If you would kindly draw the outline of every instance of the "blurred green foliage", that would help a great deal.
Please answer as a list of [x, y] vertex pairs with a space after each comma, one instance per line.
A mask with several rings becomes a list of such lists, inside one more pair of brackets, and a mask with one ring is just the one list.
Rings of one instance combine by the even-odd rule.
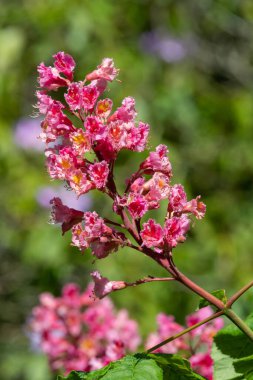
[[[1, 315], [0, 344], [2, 364], [0, 370], [2, 380], [51, 380], [44, 357], [31, 351], [24, 333], [25, 322], [41, 291], [49, 291], [59, 295], [62, 284], [74, 280], [84, 288], [89, 281], [89, 271], [95, 267], [112, 279], [134, 280], [144, 275], [164, 275], [160, 269], [139, 254], [126, 249], [94, 264], [90, 254], [82, 255], [69, 245], [70, 236], [61, 237], [59, 229], [48, 224], [49, 213], [37, 204], [36, 195], [40, 187], [48, 185], [50, 180], [45, 172], [43, 154], [23, 150], [14, 143], [13, 134], [17, 120], [32, 115], [36, 85], [36, 65], [42, 61], [49, 63], [53, 53], [62, 50], [72, 54], [77, 63], [77, 79], [81, 78], [98, 65], [103, 57], [113, 57], [120, 70], [120, 83], [111, 84], [110, 95], [117, 107], [124, 96], [135, 96], [140, 119], [152, 125], [150, 148], [162, 143], [168, 144], [174, 171], [173, 183], [181, 183], [187, 188], [189, 197], [200, 194], [207, 205], [207, 217], [197, 224], [186, 243], [175, 250], [175, 260], [180, 268], [209, 290], [227, 287], [228, 295], [252, 278], [253, 256], [253, 106], [253, 4], [251, 0], [187, 0], [183, 1], [169, 0], [71, 0], [2, 0], [0, 14], [0, 131], [1, 217], [0, 221], [1, 235], [0, 244], [1, 266]], [[117, 294], [112, 297], [118, 307], [126, 307], [140, 323], [143, 335], [155, 328], [155, 316], [159, 311], [174, 314], [180, 323], [185, 315], [197, 307], [198, 300], [176, 284], [146, 284]], [[124, 180], [146, 155], [123, 153], [119, 157], [117, 170], [120, 186], [124, 185]], [[111, 215], [111, 203], [95, 192], [93, 198], [95, 209], [105, 216]], [[253, 295], [251, 290], [239, 303], [238, 310], [243, 317], [252, 310]], [[158, 51], [151, 33], [171, 41]], [[176, 56], [179, 45], [182, 57]], [[165, 210], [158, 211], [159, 218]]]

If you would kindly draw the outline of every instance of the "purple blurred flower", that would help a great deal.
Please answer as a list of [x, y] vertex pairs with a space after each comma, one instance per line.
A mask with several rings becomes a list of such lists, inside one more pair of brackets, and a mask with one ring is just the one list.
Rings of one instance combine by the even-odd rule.
[[167, 33], [162, 33], [158, 31], [153, 31], [149, 32], [143, 33], [140, 39], [140, 45], [142, 50], [150, 54], [158, 56], [161, 59], [169, 63], [177, 62], [185, 58], [185, 57], [189, 52], [189, 47], [187, 41], [183, 40], [184, 39], [176, 38], [171, 36]]
[[13, 136], [15, 144], [20, 147], [26, 150], [34, 150], [39, 152], [44, 150], [45, 149], [45, 145], [38, 137], [41, 131], [40, 124], [42, 120], [43, 119], [37, 118], [22, 118], [16, 123], [15, 128]]
[[73, 208], [82, 211], [86, 211], [90, 209], [92, 204], [92, 200], [90, 195], [86, 194], [77, 199], [76, 195], [72, 190], [68, 190], [63, 186], [53, 187], [47, 186], [49, 187], [44, 187], [39, 190], [37, 194], [36, 198], [39, 204], [43, 207], [47, 208], [51, 208], [50, 200], [55, 197], [59, 197], [62, 201], [63, 204], [68, 206], [69, 208]]

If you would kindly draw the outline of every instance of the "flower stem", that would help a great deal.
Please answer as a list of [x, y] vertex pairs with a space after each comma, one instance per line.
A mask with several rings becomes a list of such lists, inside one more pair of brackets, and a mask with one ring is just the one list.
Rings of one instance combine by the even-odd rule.
[[206, 323], [211, 321], [211, 320], [215, 319], [220, 316], [224, 314], [223, 310], [215, 313], [209, 317], [191, 326], [177, 334], [172, 336], [156, 345], [148, 349], [146, 352], [149, 353], [156, 350], [166, 344], [176, 339], [193, 330]]
[[252, 281], [243, 287], [231, 297], [228, 301], [226, 306], [229, 308], [230, 308], [235, 301], [239, 298], [249, 289], [253, 286], [253, 281]]
[[[174, 279], [181, 283], [193, 292], [197, 294], [201, 297], [208, 301], [211, 305], [215, 306], [218, 310], [219, 315], [225, 315], [253, 341], [253, 332], [245, 323], [235, 312], [231, 310], [231, 305], [243, 294], [251, 287], [253, 286], [253, 281], [248, 284], [241, 289], [230, 298], [226, 305], [219, 299], [195, 283], [190, 279], [178, 270], [176, 266], [173, 261], [172, 255], [170, 255], [166, 258], [161, 258], [157, 255], [151, 250], [144, 247], [137, 247], [132, 244], [132, 248], [136, 249], [144, 253], [156, 261], [160, 265], [170, 273]], [[180, 334], [170, 338], [160, 345], [156, 346], [152, 350], [152, 351], [182, 335]], [[197, 325], [192, 327], [192, 329], [198, 327]], [[188, 332], [188, 329], [186, 329], [184, 333]]]
[[107, 224], [110, 224], [118, 227], [125, 228], [125, 225], [109, 220], [111, 219], [105, 218], [104, 219]]
[[246, 335], [253, 341], [253, 330], [250, 329], [246, 324], [234, 311], [230, 309], [226, 309], [225, 311], [224, 309], [224, 315], [225, 315]]
[[151, 282], [172, 281], [175, 279], [172, 277], [157, 277], [147, 276], [149, 277], [145, 277], [134, 282], [130, 282], [125, 284], [128, 286], [135, 286], [146, 283]]
[[224, 303], [210, 293], [205, 290], [195, 283], [182, 273], [181, 272], [177, 270], [177, 276], [176, 280], [180, 282], [187, 287], [192, 291], [208, 301], [209, 301], [209, 303], [215, 306], [220, 310], [223, 310], [225, 306]]

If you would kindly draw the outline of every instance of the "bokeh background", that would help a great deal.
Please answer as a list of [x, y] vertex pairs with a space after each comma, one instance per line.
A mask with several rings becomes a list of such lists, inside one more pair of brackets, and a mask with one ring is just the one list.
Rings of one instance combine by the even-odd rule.
[[[41, 291], [49, 291], [57, 295], [65, 282], [77, 282], [83, 288], [88, 284], [90, 271], [96, 268], [111, 279], [134, 280], [144, 275], [164, 275], [156, 265], [137, 253], [125, 249], [95, 264], [89, 253], [83, 255], [70, 245], [70, 235], [61, 237], [60, 228], [49, 224], [48, 199], [58, 193], [71, 205], [76, 201], [59, 183], [50, 181], [44, 166], [43, 148], [37, 139], [39, 120], [33, 118], [36, 86], [36, 66], [42, 61], [50, 65], [51, 55], [61, 50], [73, 55], [77, 63], [77, 78], [81, 79], [98, 65], [103, 57], [112, 57], [120, 70], [120, 82], [111, 86], [110, 95], [117, 107], [124, 96], [135, 96], [140, 119], [152, 126], [150, 148], [162, 143], [168, 144], [174, 171], [173, 183], [183, 183], [190, 197], [200, 194], [207, 205], [207, 214], [204, 220], [196, 223], [186, 243], [175, 249], [175, 261], [182, 270], [209, 290], [227, 287], [229, 295], [252, 278], [253, 258], [253, 14], [253, 2], [249, 0], [187, 0], [183, 1], [169, 0], [71, 0], [2, 0], [0, 14], [0, 166], [1, 180], [0, 191], [1, 207], [0, 234], [1, 276], [0, 327], [1, 380], [51, 380], [45, 358], [32, 350], [25, 334], [25, 323], [33, 306], [37, 304]], [[161, 311], [175, 315], [179, 322], [183, 322], [185, 315], [197, 308], [197, 298], [176, 284], [156, 283], [125, 290], [112, 296], [118, 308], [126, 307], [139, 322], [143, 336], [155, 328], [155, 315]], [[119, 183], [123, 186], [124, 180], [146, 155], [122, 152], [119, 157], [117, 170]], [[111, 203], [95, 192], [80, 199], [78, 207], [84, 209], [95, 209], [105, 216], [111, 215]], [[236, 307], [242, 317], [252, 311], [253, 291], [246, 294]]]

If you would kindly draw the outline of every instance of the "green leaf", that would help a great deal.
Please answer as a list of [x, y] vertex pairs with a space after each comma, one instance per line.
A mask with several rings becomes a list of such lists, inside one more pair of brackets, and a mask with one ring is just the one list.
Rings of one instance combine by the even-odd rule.
[[143, 357], [138, 357], [138, 355], [132, 356], [129, 355], [118, 361], [113, 362], [108, 365], [100, 370], [94, 371], [88, 373], [72, 372], [67, 376], [66, 380], [120, 380], [159, 380], [163, 380], [163, 372], [161, 368], [156, 364], [155, 360], [149, 358]]
[[87, 374], [83, 372], [77, 371], [73, 371], [66, 377], [59, 376], [58, 375], [57, 380], [66, 380], [64, 379], [71, 380], [83, 380], [87, 379]]
[[253, 370], [253, 355], [252, 355], [245, 357], [234, 361], [234, 367], [237, 372], [240, 373], [244, 374], [248, 372]]
[[[218, 289], [220, 290], [216, 290], [212, 292], [211, 293], [211, 294], [220, 300], [226, 305], [227, 299], [226, 293], [224, 289]], [[201, 298], [199, 302], [199, 309], [206, 307], [206, 306], [211, 305], [206, 299], [202, 298]]]
[[[161, 368], [157, 364], [154, 360], [144, 357], [136, 355], [134, 356], [127, 356], [121, 360], [113, 363], [112, 368], [105, 375], [100, 378], [106, 380], [143, 380], [141, 379], [150, 380], [163, 380], [163, 372]], [[89, 377], [86, 378], [89, 379]]]
[[159, 364], [163, 370], [164, 375], [163, 379], [178, 380], [203, 380], [204, 378], [198, 374], [194, 373], [190, 366], [189, 361], [185, 359], [178, 355], [166, 354], [149, 354], [149, 356], [155, 360]]
[[213, 343], [212, 350], [212, 357], [214, 361], [214, 380], [236, 380], [243, 379], [243, 377], [237, 373], [236, 372], [233, 365], [233, 360], [234, 359], [229, 356], [225, 355], [220, 351], [215, 343]]
[[[214, 339], [214, 343], [212, 349], [212, 357], [214, 361], [214, 380], [253, 380], [252, 376], [253, 364], [253, 343], [238, 327], [233, 324], [226, 327], [218, 332]], [[248, 326], [252, 329], [253, 327], [253, 313], [245, 321]]]
[[[221, 351], [223, 353], [227, 355], [237, 359], [252, 355], [253, 351], [253, 343], [238, 327], [233, 324], [231, 324], [218, 332], [214, 339], [217, 346]], [[248, 326], [253, 330], [253, 312], [245, 321]]]
[[168, 380], [166, 379], [175, 380], [205, 380], [202, 376], [194, 373], [191, 368], [189, 362], [178, 355], [156, 354], [136, 354], [132, 356], [129, 355], [120, 360], [111, 363], [107, 366], [99, 370], [90, 372], [89, 373], [73, 371], [65, 378], [59, 376], [57, 380], [134, 380]]
[[253, 371], [249, 372], [251, 373], [246, 374], [246, 375], [245, 379], [248, 380], [253, 380]]

